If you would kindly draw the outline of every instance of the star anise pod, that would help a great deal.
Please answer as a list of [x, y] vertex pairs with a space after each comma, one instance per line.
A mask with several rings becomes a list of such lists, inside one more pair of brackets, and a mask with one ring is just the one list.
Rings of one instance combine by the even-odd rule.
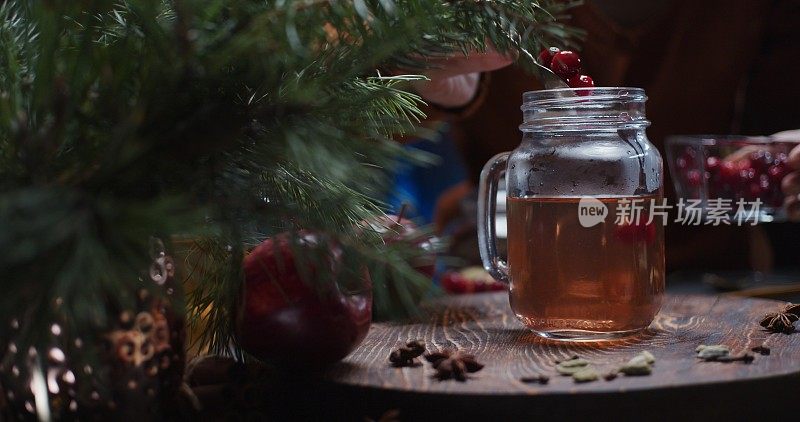
[[425, 351], [425, 347], [423, 341], [415, 340], [409, 342], [404, 346], [392, 351], [389, 356], [389, 361], [396, 367], [410, 367], [417, 366], [416, 358], [422, 355]]
[[482, 369], [484, 365], [478, 362], [474, 355], [464, 353], [459, 351], [443, 350], [444, 351], [430, 353], [425, 355], [425, 359], [430, 362], [436, 371], [436, 378], [440, 380], [454, 379], [461, 382], [466, 381], [466, 374], [476, 372]]
[[789, 334], [795, 331], [794, 322], [800, 319], [800, 305], [793, 305], [789, 304], [783, 311], [774, 313], [767, 314], [760, 323], [761, 326], [766, 328], [768, 331], [776, 333], [783, 332], [781, 333]]

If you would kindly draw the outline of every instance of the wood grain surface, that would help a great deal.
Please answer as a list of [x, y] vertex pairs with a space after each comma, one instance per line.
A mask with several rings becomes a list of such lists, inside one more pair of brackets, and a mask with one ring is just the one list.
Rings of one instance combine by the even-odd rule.
[[[367, 338], [357, 350], [327, 374], [327, 380], [345, 396], [361, 397], [353, 405], [369, 401], [373, 413], [381, 409], [397, 409], [417, 419], [445, 419], [494, 415], [521, 416], [540, 416], [544, 413], [570, 415], [640, 415], [637, 399], [649, 404], [654, 417], [680, 415], [692, 419], [705, 414], [722, 417], [773, 414], [800, 408], [800, 334], [769, 334], [757, 324], [765, 313], [780, 310], [785, 303], [769, 300], [714, 296], [690, 296], [668, 295], [661, 311], [649, 329], [638, 336], [613, 342], [591, 343], [568, 343], [545, 340], [529, 332], [512, 314], [505, 292], [450, 297], [430, 305], [427, 319], [411, 324], [374, 324]], [[429, 364], [410, 368], [394, 368], [386, 361], [390, 351], [410, 340], [422, 339], [430, 350], [454, 348], [475, 354], [486, 367], [467, 382], [439, 381], [433, 378], [434, 371]], [[617, 367], [642, 350], [649, 350], [657, 359], [651, 376], [621, 376], [614, 380], [577, 384], [569, 377], [563, 377], [554, 372], [555, 361], [576, 354], [590, 361], [602, 372]], [[764, 345], [772, 349], [769, 356], [756, 355], [752, 364], [703, 362], [695, 358], [695, 348], [700, 344], [727, 344], [734, 354], [749, 351], [753, 346]], [[519, 378], [537, 373], [551, 376], [548, 385], [522, 383]]]
[[[374, 323], [365, 341], [346, 359], [323, 374], [276, 371], [258, 363], [238, 364], [229, 358], [207, 357], [190, 366], [186, 380], [203, 408], [192, 420], [422, 421], [523, 420], [615, 420], [679, 421], [797, 420], [800, 409], [800, 334], [769, 334], [757, 324], [763, 315], [783, 308], [784, 302], [726, 296], [691, 296], [667, 295], [664, 306], [649, 330], [636, 337], [605, 343], [565, 343], [544, 340], [527, 331], [511, 312], [505, 293], [451, 296], [428, 305], [426, 317], [414, 323], [400, 324]], [[393, 368], [388, 361], [390, 351], [410, 340], [423, 340], [429, 350], [455, 348], [473, 353], [487, 366], [465, 382], [435, 380], [429, 364], [411, 368]], [[591, 361], [600, 370], [613, 369], [644, 349], [657, 357], [652, 375], [576, 384], [572, 379], [554, 373], [555, 361], [576, 354]], [[748, 350], [762, 344], [772, 349], [769, 356], [757, 355], [751, 364], [702, 362], [695, 358], [695, 347], [700, 344], [726, 344], [737, 354]], [[551, 378], [547, 385], [521, 383], [518, 378], [541, 372]]]

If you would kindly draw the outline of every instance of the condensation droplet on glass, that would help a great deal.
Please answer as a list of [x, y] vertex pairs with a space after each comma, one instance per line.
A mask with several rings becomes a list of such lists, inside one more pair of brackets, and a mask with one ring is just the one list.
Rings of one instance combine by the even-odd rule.
[[168, 295], [172, 295], [174, 293], [174, 289], [170, 287], [166, 289], [166, 294]]
[[127, 384], [128, 389], [133, 390], [134, 390], [138, 387], [138, 383], [134, 380], [129, 380], [129, 382]]
[[24, 405], [26, 409], [29, 413], [34, 413], [34, 408], [33, 404], [29, 401], [25, 401], [25, 403]]
[[91, 375], [93, 371], [92, 372], [92, 367], [89, 365], [85, 365], [83, 369], [84, 373], [90, 375]]
[[69, 406], [69, 410], [74, 412], [77, 411], [78, 405], [76, 401], [75, 400], [71, 400]]
[[60, 363], [64, 362], [66, 357], [64, 353], [61, 349], [55, 347], [49, 350], [48, 356], [51, 360], [55, 362]]
[[225, 248], [227, 252], [232, 252], [233, 248], [231, 245], [227, 245], [226, 248]]
[[38, 355], [37, 351], [34, 347], [30, 347], [28, 351], [29, 358], [30, 357], [35, 357]]
[[76, 379], [75, 375], [74, 374], [71, 370], [67, 370], [62, 376], [62, 380], [67, 383], [71, 384], [75, 383]]
[[11, 342], [10, 344], [9, 342], [8, 348], [9, 352], [13, 354], [17, 353], [17, 348], [15, 343]]
[[100, 398], [100, 396], [98, 392], [96, 391], [92, 391], [90, 395], [90, 397], [94, 400], [99, 400]]
[[78, 338], [77, 337], [74, 341], [74, 344], [76, 348], [81, 348], [83, 344], [82, 339]]
[[61, 327], [57, 324], [52, 324], [51, 327], [51, 333], [54, 335], [59, 336], [61, 333]]
[[54, 301], [56, 307], [60, 307], [63, 303], [63, 298], [61, 297], [57, 297]]
[[13, 365], [11, 369], [13, 376], [18, 377], [20, 373], [19, 368], [15, 365]]
[[8, 399], [12, 401], [13, 401], [15, 397], [13, 392], [12, 391], [8, 391], [7, 394]]
[[19, 328], [19, 323], [18, 319], [14, 318], [15, 319], [12, 319], [10, 324], [12, 329], [16, 329], [15, 330]]

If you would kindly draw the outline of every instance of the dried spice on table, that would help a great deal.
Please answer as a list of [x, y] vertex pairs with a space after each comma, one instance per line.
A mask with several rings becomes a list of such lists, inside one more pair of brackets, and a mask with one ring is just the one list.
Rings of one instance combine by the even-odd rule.
[[724, 363], [737, 362], [742, 362], [746, 364], [752, 363], [754, 359], [753, 355], [749, 353], [744, 353], [737, 355], [731, 355], [729, 346], [723, 345], [699, 345], [696, 349], [697, 357], [706, 362], [720, 362]]
[[769, 331], [775, 333], [780, 333], [789, 334], [795, 331], [794, 322], [800, 319], [800, 304], [788, 304], [782, 311], [768, 314], [764, 316], [760, 322], [760, 325]]
[[600, 375], [590, 362], [575, 355], [569, 359], [561, 361], [556, 361], [556, 371], [560, 374], [566, 376], [571, 376], [576, 383], [582, 383], [594, 381], [599, 379]]
[[649, 351], [642, 351], [631, 359], [625, 364], [620, 367], [618, 371], [628, 376], [633, 376], [650, 375], [652, 372], [652, 366], [655, 362], [655, 358]]
[[435, 377], [441, 381], [451, 379], [463, 382], [467, 380], [467, 374], [480, 371], [485, 366], [476, 360], [474, 355], [465, 353], [460, 351], [446, 350], [438, 352], [433, 352], [425, 355], [425, 359], [432, 364], [433, 368], [437, 370]]
[[548, 384], [550, 378], [545, 375], [536, 373], [538, 374], [522, 377], [519, 379], [521, 383], [532, 384], [537, 383], [543, 385]]
[[393, 367], [415, 367], [421, 364], [415, 359], [425, 353], [425, 346], [423, 342], [419, 340], [409, 341], [406, 345], [391, 352], [388, 358]]

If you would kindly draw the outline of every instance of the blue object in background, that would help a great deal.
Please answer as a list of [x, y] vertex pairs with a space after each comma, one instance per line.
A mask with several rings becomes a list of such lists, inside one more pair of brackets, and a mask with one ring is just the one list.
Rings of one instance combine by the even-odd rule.
[[398, 213], [404, 202], [408, 204], [405, 214], [405, 218], [410, 218], [423, 225], [432, 223], [437, 200], [443, 192], [466, 179], [467, 175], [466, 168], [446, 124], [439, 131], [439, 139], [435, 141], [427, 140], [419, 140], [406, 144], [405, 148], [412, 148], [428, 152], [438, 156], [440, 160], [437, 164], [420, 166], [402, 162], [395, 177], [391, 194], [388, 200], [390, 207], [389, 213]]

